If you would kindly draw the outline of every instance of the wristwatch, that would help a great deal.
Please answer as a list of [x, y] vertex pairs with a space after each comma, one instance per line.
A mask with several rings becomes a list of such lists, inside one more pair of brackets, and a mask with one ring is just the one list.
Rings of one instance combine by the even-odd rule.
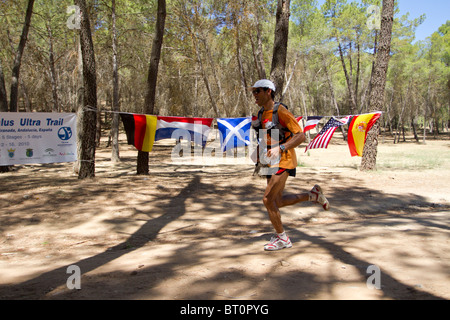
[[286, 148], [285, 145], [280, 145], [279, 147], [281, 150], [281, 152], [286, 152]]

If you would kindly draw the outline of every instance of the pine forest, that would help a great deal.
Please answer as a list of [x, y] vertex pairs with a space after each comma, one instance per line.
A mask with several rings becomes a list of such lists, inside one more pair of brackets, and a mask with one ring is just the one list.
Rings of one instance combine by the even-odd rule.
[[[167, 0], [164, 34], [157, 76], [154, 104], [151, 113], [165, 116], [234, 117], [255, 114], [258, 110], [248, 89], [256, 80], [271, 77], [276, 19], [277, 1], [271, 0]], [[327, 0], [321, 7], [316, 0], [290, 0], [288, 42], [282, 89], [277, 98], [290, 106], [290, 110], [298, 116], [359, 114], [369, 111], [370, 84], [379, 40], [381, 1], [365, 0], [354, 2], [343, 0]], [[41, 112], [76, 112], [83, 99], [83, 74], [79, 28], [80, 11], [74, 2], [66, 0], [43, 0], [31, 1], [1, 0], [0, 5], [0, 111]], [[427, 18], [401, 15], [396, 1], [389, 65], [383, 107], [384, 116], [380, 126], [393, 134], [411, 130], [416, 137], [448, 130], [450, 103], [450, 21], [443, 25], [424, 41], [415, 41], [415, 29]], [[149, 68], [156, 29], [158, 1], [140, 0], [86, 0], [95, 57], [97, 98], [99, 114], [97, 122], [103, 126], [111, 126], [111, 113], [99, 112], [113, 110], [128, 112], [147, 113], [146, 102]]]

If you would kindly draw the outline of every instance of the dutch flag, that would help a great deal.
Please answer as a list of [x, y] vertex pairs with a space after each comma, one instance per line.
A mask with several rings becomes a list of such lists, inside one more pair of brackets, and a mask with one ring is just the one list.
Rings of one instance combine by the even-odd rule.
[[214, 119], [212, 118], [197, 118], [175, 117], [168, 117], [158, 116], [157, 129], [155, 135], [155, 141], [166, 139], [177, 139], [182, 138], [189, 134], [191, 141], [199, 145], [205, 146], [208, 138], [212, 123]]

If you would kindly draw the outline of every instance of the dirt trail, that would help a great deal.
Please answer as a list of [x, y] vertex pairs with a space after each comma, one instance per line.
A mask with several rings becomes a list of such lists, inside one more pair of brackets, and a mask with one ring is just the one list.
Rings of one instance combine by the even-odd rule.
[[[350, 158], [344, 144], [338, 142], [327, 150], [314, 150], [307, 156], [299, 149], [301, 164], [297, 178], [288, 180], [287, 192], [303, 192], [320, 183], [333, 206], [328, 213], [316, 205], [302, 204], [281, 210], [283, 222], [295, 246], [291, 249], [272, 253], [264, 252], [263, 247], [273, 231], [261, 200], [266, 181], [252, 177], [253, 167], [246, 164], [211, 165], [200, 163], [188, 165], [174, 164], [170, 158], [171, 146], [157, 145], [151, 156], [151, 175], [147, 177], [135, 176], [135, 151], [129, 146], [121, 145], [122, 163], [114, 165], [109, 162], [109, 149], [100, 149], [97, 155], [97, 178], [80, 182], [72, 173], [71, 164], [23, 166], [15, 172], [0, 175], [0, 299], [251, 299], [450, 299], [450, 220], [449, 211], [450, 169], [447, 164], [450, 142], [441, 141], [425, 145], [405, 144], [397, 148], [387, 145], [380, 145], [380, 171], [364, 174], [356, 169], [360, 159]], [[69, 265], [77, 265], [81, 271], [81, 290], [69, 290], [65, 284], [69, 276], [66, 272]], [[370, 274], [366, 271], [373, 264], [381, 269], [381, 290], [369, 289], [366, 283]], [[415, 156], [418, 147], [425, 153], [440, 155], [436, 150], [444, 150], [443, 158], [419, 159]]]

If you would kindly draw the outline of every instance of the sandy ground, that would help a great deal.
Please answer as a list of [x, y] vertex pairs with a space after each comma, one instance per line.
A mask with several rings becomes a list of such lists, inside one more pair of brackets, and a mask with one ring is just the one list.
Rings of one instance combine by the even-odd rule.
[[[298, 193], [307, 191], [319, 182], [333, 207], [327, 213], [318, 205], [306, 203], [282, 209], [283, 223], [293, 243], [293, 248], [271, 253], [262, 250], [273, 231], [262, 202], [266, 181], [252, 176], [253, 165], [239, 163], [215, 164], [209, 159], [188, 164], [171, 161], [170, 155], [173, 145], [158, 143], [151, 154], [150, 176], [136, 176], [135, 171], [136, 152], [133, 147], [121, 144], [121, 164], [110, 163], [110, 150], [103, 146], [97, 152], [96, 179], [79, 181], [72, 171], [72, 164], [18, 166], [15, 172], [0, 174], [0, 299], [164, 299], [171, 300], [194, 299], [214, 300], [349, 299], [450, 299], [450, 218], [449, 214], [450, 166], [450, 140], [430, 141], [425, 145], [410, 142], [397, 145], [387, 141], [379, 146], [379, 168], [376, 172], [364, 173], [358, 170], [360, 158], [351, 158], [345, 143], [335, 137], [328, 150], [313, 150], [306, 155], [303, 148], [297, 150], [301, 160], [297, 178], [289, 178], [286, 192]], [[81, 273], [81, 290], [70, 290], [67, 286], [69, 265], [79, 266]], [[380, 290], [368, 288], [367, 282], [371, 274], [367, 269], [374, 264], [381, 271]]]

